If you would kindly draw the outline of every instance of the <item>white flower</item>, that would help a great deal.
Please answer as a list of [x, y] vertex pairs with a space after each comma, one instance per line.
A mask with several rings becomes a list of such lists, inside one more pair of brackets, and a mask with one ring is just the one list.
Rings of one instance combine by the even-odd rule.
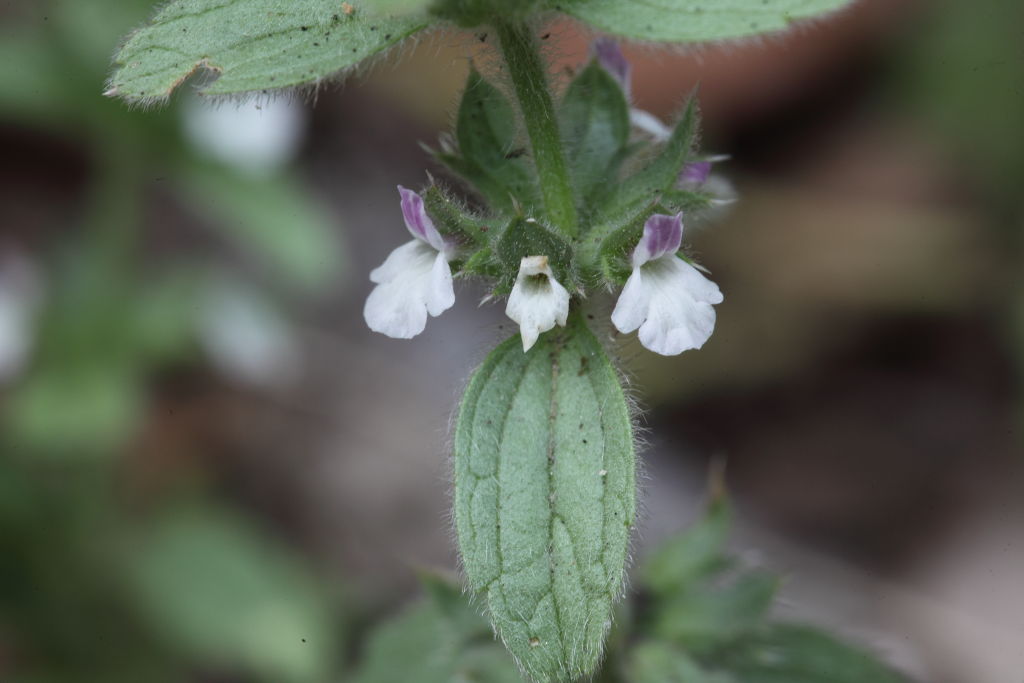
[[370, 280], [377, 284], [364, 305], [364, 318], [372, 330], [394, 338], [408, 339], [420, 334], [425, 328], [427, 315], [437, 316], [454, 305], [454, 289], [449, 261], [454, 255], [454, 247], [446, 242], [426, 213], [422, 197], [415, 192], [399, 186], [403, 216], [407, 227], [414, 238], [391, 252], [383, 264], [370, 273]]
[[522, 259], [517, 279], [509, 297], [505, 313], [519, 324], [524, 351], [528, 351], [535, 343], [540, 334], [553, 328], [557, 324], [565, 327], [568, 315], [570, 295], [567, 290], [555, 279], [546, 256], [530, 256]]
[[693, 266], [675, 256], [681, 245], [683, 226], [681, 213], [674, 216], [655, 214], [646, 221], [643, 235], [632, 254], [633, 270], [620, 295], [612, 315], [612, 322], [621, 333], [629, 333], [639, 328], [639, 338], [643, 346], [662, 355], [676, 355], [688, 349], [699, 349], [712, 334], [716, 317], [713, 305], [724, 301], [718, 286], [706, 278]]
[[225, 164], [247, 175], [262, 177], [270, 176], [292, 161], [298, 152], [308, 127], [308, 112], [301, 104], [282, 97], [249, 101], [233, 106], [214, 106], [196, 97], [186, 101], [183, 113], [186, 136], [196, 150], [205, 156]]

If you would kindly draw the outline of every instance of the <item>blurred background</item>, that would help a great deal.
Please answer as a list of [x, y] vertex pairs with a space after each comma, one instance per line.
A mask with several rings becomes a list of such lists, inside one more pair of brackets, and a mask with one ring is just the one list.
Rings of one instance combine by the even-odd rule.
[[[464, 282], [456, 306], [410, 343], [374, 336], [361, 320], [369, 270], [405, 239], [395, 185], [422, 186], [433, 167], [419, 146], [446, 130], [471, 58], [487, 63], [489, 46], [471, 34], [435, 33], [348, 81], [306, 96], [210, 105], [185, 86], [168, 108], [144, 112], [100, 96], [117, 40], [151, 12], [150, 0], [16, 0], [0, 4], [0, 681], [341, 681], [359, 656], [367, 628], [415, 596], [417, 568], [457, 568], [448, 513], [447, 439], [451, 409], [474, 364], [513, 328], [479, 285]], [[726, 294], [715, 335], [701, 352], [666, 359], [644, 352], [632, 339], [616, 341], [649, 430], [636, 556], [692, 521], [700, 507], [709, 460], [723, 457], [740, 521], [734, 547], [787, 577], [780, 611], [828, 625], [882, 653], [918, 680], [939, 683], [1009, 683], [1024, 672], [1024, 276], [1024, 6], [1009, 0], [864, 0], [837, 18], [776, 38], [690, 52], [631, 47], [636, 105], [667, 118], [699, 82], [706, 150], [732, 156], [716, 169], [729, 177], [742, 200], [715, 224], [688, 226], [687, 242]], [[559, 78], [586, 59], [589, 36], [570, 23], [557, 23], [548, 41]]]

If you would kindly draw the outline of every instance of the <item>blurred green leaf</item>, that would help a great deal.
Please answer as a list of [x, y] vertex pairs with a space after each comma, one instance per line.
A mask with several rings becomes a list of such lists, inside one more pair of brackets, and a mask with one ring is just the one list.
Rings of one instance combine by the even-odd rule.
[[321, 292], [339, 278], [345, 267], [346, 256], [337, 230], [332, 220], [313, 198], [288, 178], [281, 176], [265, 178], [248, 176], [219, 165], [195, 162], [181, 167], [178, 182], [191, 203], [216, 221], [216, 225], [239, 248], [250, 255], [289, 285], [305, 293]]
[[650, 641], [639, 643], [632, 648], [629, 664], [628, 683], [744, 683], [725, 674], [708, 672], [678, 648], [662, 642]]
[[110, 92], [131, 101], [153, 102], [164, 100], [196, 70], [216, 73], [217, 79], [203, 89], [206, 94], [223, 95], [317, 83], [359, 63], [426, 27], [429, 21], [422, 17], [383, 17], [348, 8], [336, 0], [291, 0], [287, 4], [274, 0], [174, 0], [161, 8], [149, 23], [131, 35], [115, 59], [116, 67], [109, 83]]
[[605, 186], [617, 180], [617, 173], [630, 133], [629, 107], [621, 86], [609, 73], [593, 60], [569, 85], [560, 108], [561, 123], [566, 156], [579, 199], [586, 207], [588, 198], [596, 191], [604, 191]]
[[427, 598], [377, 629], [371, 636], [366, 646], [362, 665], [352, 683], [396, 683], [402, 681], [421, 683], [452, 683], [456, 681], [479, 683], [519, 683], [523, 681], [511, 658], [495, 640], [489, 625], [471, 605], [459, 589], [439, 577], [427, 576], [423, 578], [428, 592]]
[[652, 159], [638, 171], [623, 181], [612, 186], [599, 205], [599, 216], [606, 221], [627, 220], [652, 202], [658, 200], [661, 194], [674, 188], [678, 181], [679, 174], [691, 156], [699, 132], [700, 120], [696, 96], [691, 95], [679, 120], [674, 127], [672, 135]]
[[731, 525], [731, 508], [723, 495], [711, 501], [703, 516], [687, 530], [664, 543], [642, 566], [640, 575], [642, 584], [656, 595], [665, 596], [690, 589], [694, 583], [727, 566], [728, 562], [723, 554]]
[[62, 110], [70, 104], [65, 92], [65, 82], [66, 74], [59, 56], [46, 41], [42, 32], [27, 30], [12, 34], [5, 30], [0, 35], [0, 63], [10, 65], [17, 64], [18, 68], [0, 68], [0, 117], [7, 120], [15, 119], [35, 123], [49, 123], [60, 118]]
[[726, 640], [733, 638], [758, 625], [768, 613], [778, 585], [778, 578], [765, 572], [747, 572], [723, 586], [699, 585], [669, 597], [662, 598], [652, 607], [649, 626], [650, 633], [660, 638], [683, 645], [690, 651], [703, 652]]
[[727, 3], [711, 1], [697, 4], [689, 0], [646, 0], [642, 2], [624, 2], [620, 0], [563, 0], [552, 4], [557, 8], [605, 32], [622, 37], [640, 40], [679, 43], [702, 42], [745, 37], [787, 29], [800, 20], [818, 17], [846, 6], [850, 0], [732, 0]]
[[1024, 61], [1021, 55], [1021, 25], [1024, 20], [1024, 5], [1003, 0], [982, 0], [966, 3], [956, 0], [936, 0], [929, 3], [922, 22], [900, 45], [908, 55], [895, 86], [900, 103], [908, 103], [917, 118], [933, 123], [939, 131], [957, 145], [964, 158], [973, 164], [964, 177], [978, 176], [981, 180], [971, 185], [977, 189], [1002, 193], [1000, 200], [1018, 212], [1020, 205], [1019, 188], [1024, 180], [1024, 156], [1012, 141], [1019, 140], [1024, 111]]
[[340, 631], [316, 581], [294, 560], [289, 551], [261, 536], [240, 517], [220, 509], [198, 506], [174, 510], [155, 523], [127, 552], [126, 587], [135, 595], [140, 611], [149, 617], [152, 627], [174, 647], [200, 663], [248, 672], [267, 682], [324, 682], [343, 648]]
[[139, 285], [108, 243], [79, 244], [57, 260], [57, 277], [52, 283], [36, 335], [37, 341], [27, 378], [13, 391], [4, 420], [23, 450], [73, 458], [110, 457], [134, 429], [145, 407], [144, 384], [146, 374], [154, 364], [170, 362], [186, 354], [193, 334], [192, 314], [195, 291], [188, 279], [155, 275], [150, 283]]
[[905, 683], [907, 679], [882, 663], [865, 651], [846, 644], [820, 630], [804, 626], [778, 624], [765, 627], [726, 647], [715, 658], [716, 665], [733, 674], [737, 680], [746, 683]]

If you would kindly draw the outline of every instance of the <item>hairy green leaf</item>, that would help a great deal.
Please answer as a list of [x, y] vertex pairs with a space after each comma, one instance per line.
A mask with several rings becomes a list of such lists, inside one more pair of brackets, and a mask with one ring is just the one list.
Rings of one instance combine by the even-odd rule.
[[501, 344], [475, 373], [461, 405], [454, 440], [456, 526], [464, 565], [471, 588], [482, 596], [498, 633], [526, 673], [537, 681], [563, 681], [595, 670], [616, 601], [621, 591], [629, 535], [635, 516], [635, 461], [629, 412], [617, 375], [593, 334], [575, 314], [565, 329], [545, 334], [528, 353], [523, 353], [518, 335]]
[[529, 169], [523, 158], [526, 153], [525, 147], [516, 148], [516, 126], [517, 118], [511, 105], [503, 93], [472, 69], [469, 75], [458, 113], [456, 128], [459, 156], [439, 155], [440, 159], [474, 186], [494, 208], [511, 211], [515, 202], [533, 204], [535, 192]]
[[629, 108], [621, 87], [607, 71], [593, 61], [570, 83], [562, 103], [560, 113], [567, 160], [577, 193], [586, 208], [587, 200], [595, 190], [615, 181], [617, 168], [628, 141], [630, 129]]
[[109, 93], [133, 101], [151, 102], [165, 99], [192, 74], [204, 68], [218, 77], [204, 89], [205, 94], [221, 95], [315, 84], [382, 51], [427, 26], [430, 20], [421, 16], [381, 16], [361, 10], [358, 2], [346, 4], [330, 0], [175, 0], [162, 8], [149, 23], [131, 35], [115, 59], [115, 70], [109, 82]]
[[849, 5], [849, 0], [731, 0], [727, 2], [711, 0], [570, 0], [557, 3], [558, 8], [602, 31], [627, 38], [642, 40], [680, 43], [699, 42], [738, 38], [787, 29], [797, 21], [816, 17]]

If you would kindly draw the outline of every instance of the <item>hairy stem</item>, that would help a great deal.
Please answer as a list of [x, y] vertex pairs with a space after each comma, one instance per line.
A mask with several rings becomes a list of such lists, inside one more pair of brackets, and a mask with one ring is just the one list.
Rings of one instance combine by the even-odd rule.
[[545, 67], [539, 52], [537, 39], [527, 24], [499, 22], [496, 27], [502, 51], [525, 122], [532, 148], [545, 207], [551, 223], [567, 237], [574, 238], [578, 231], [578, 219], [573, 192], [563, 152], [555, 109], [549, 91]]

